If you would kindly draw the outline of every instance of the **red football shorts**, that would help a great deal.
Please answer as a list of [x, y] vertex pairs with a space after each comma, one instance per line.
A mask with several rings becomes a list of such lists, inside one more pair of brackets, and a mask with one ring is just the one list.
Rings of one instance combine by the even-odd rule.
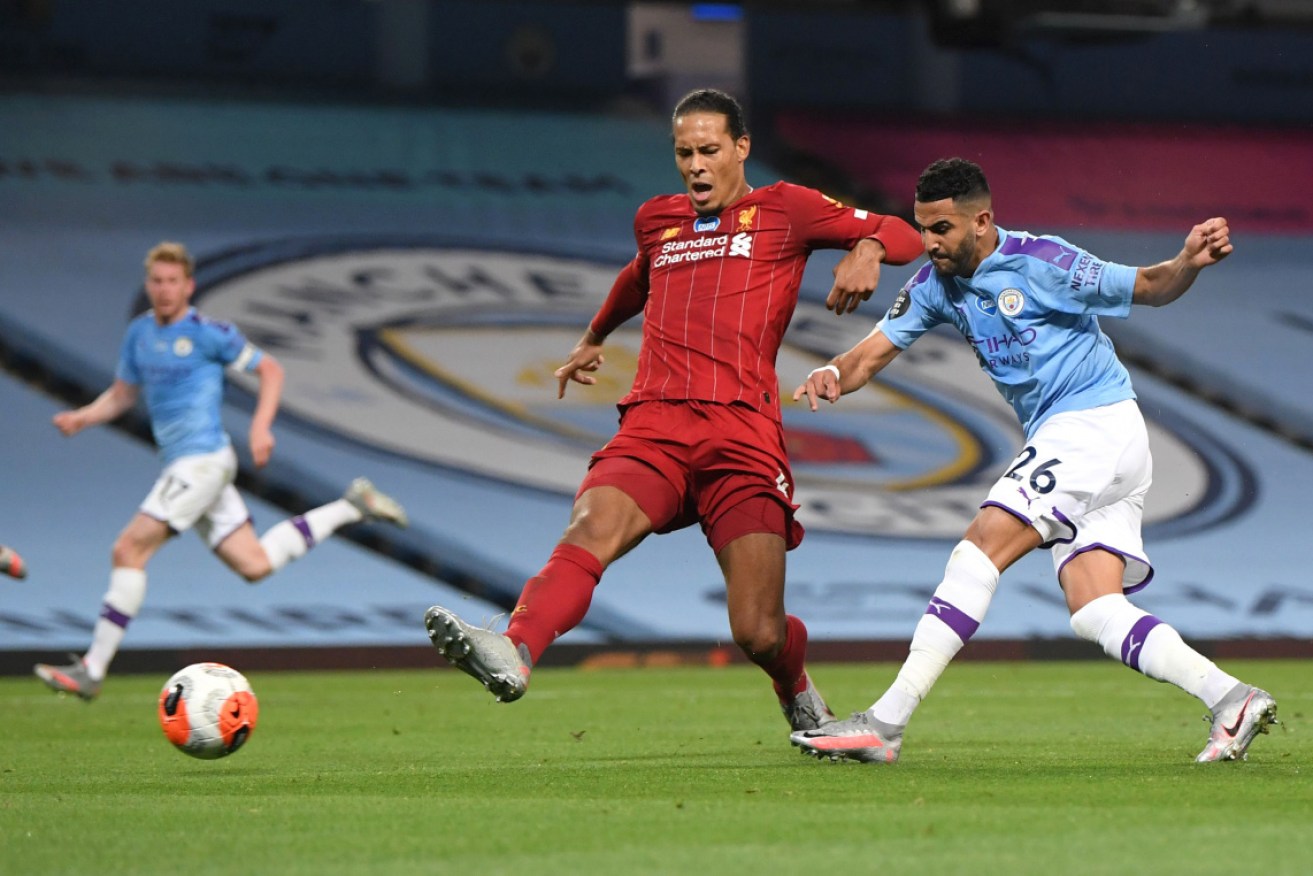
[[764, 532], [781, 536], [790, 550], [800, 544], [805, 530], [794, 518], [793, 481], [785, 452], [782, 428], [777, 421], [744, 405], [685, 400], [640, 402], [624, 408], [618, 434], [592, 457], [590, 468], [575, 497], [596, 486], [614, 486], [634, 499], [658, 533], [671, 532], [699, 522], [713, 551], [718, 553], [726, 544], [743, 535]]

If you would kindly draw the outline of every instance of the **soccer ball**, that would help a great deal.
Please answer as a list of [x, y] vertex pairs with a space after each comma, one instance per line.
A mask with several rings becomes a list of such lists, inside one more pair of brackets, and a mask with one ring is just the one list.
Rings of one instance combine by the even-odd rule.
[[245, 743], [254, 729], [258, 716], [258, 702], [246, 678], [239, 672], [223, 664], [211, 662], [191, 664], [171, 676], [160, 693], [158, 705], [159, 718], [164, 734], [182, 752], [201, 759], [217, 759], [233, 753]]

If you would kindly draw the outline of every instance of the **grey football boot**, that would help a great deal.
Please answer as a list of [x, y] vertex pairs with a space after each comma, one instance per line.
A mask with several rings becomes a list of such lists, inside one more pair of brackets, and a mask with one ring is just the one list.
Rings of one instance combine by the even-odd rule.
[[517, 647], [504, 635], [466, 623], [450, 611], [439, 606], [431, 606], [425, 614], [425, 625], [433, 645], [452, 665], [480, 681], [499, 702], [511, 702], [523, 696], [527, 688], [531, 667], [528, 650], [524, 645]]
[[877, 720], [868, 712], [855, 712], [849, 719], [827, 723], [815, 729], [798, 731], [791, 734], [790, 741], [806, 754], [822, 759], [827, 758], [833, 761], [849, 759], [862, 762], [892, 764], [899, 758], [904, 728]]
[[814, 686], [808, 675], [805, 689], [786, 702], [781, 700], [781, 708], [793, 731], [813, 730], [835, 720], [835, 716]]
[[1277, 702], [1268, 692], [1253, 686], [1238, 683], [1217, 705], [1205, 719], [1211, 721], [1211, 731], [1207, 744], [1194, 760], [1199, 763], [1233, 760], [1247, 760], [1247, 749], [1258, 734], [1267, 734], [1269, 725], [1277, 724]]
[[52, 690], [74, 694], [86, 701], [94, 700], [100, 692], [101, 682], [91, 678], [82, 659], [75, 654], [69, 655], [73, 662], [67, 665], [35, 664], [34, 673]]
[[402, 528], [408, 527], [408, 517], [403, 507], [395, 500], [375, 487], [369, 479], [362, 477], [354, 479], [342, 497], [358, 510], [365, 520], [372, 520], [390, 522]]

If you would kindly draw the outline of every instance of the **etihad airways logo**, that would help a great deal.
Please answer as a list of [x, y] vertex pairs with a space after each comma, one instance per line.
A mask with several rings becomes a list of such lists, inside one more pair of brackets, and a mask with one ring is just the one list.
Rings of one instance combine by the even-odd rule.
[[[415, 462], [569, 498], [585, 475], [589, 457], [615, 434], [615, 404], [632, 385], [640, 351], [641, 323], [638, 317], [609, 335], [596, 386], [572, 385], [560, 401], [553, 373], [610, 290], [625, 255], [612, 261], [487, 246], [369, 237], [279, 241], [242, 247], [198, 262], [196, 304], [205, 314], [234, 323], [252, 343], [277, 357], [286, 371], [281, 417]], [[802, 523], [811, 530], [906, 538], [957, 539], [1022, 442], [1014, 414], [986, 379], [962, 380], [976, 368], [972, 350], [955, 337], [927, 333], [896, 370], [817, 413], [786, 402], [783, 419], [794, 482], [789, 486]], [[1241, 457], [1189, 423], [1150, 421], [1156, 482], [1171, 484], [1146, 507], [1146, 523], [1174, 533], [1193, 531], [1240, 512], [1250, 496]], [[806, 374], [866, 335], [870, 321], [838, 320], [822, 306], [821, 289], [799, 304], [777, 359], [781, 398], [787, 398]], [[707, 236], [708, 246], [736, 256], [737, 236]], [[253, 394], [258, 383], [247, 374], [234, 376], [234, 385]], [[671, 256], [707, 250], [672, 247]]]

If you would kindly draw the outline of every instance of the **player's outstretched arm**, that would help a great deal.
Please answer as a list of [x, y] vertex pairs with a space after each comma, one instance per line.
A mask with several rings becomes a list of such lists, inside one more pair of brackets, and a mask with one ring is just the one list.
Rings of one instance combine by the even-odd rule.
[[252, 418], [249, 434], [249, 441], [253, 462], [258, 467], [263, 467], [271, 457], [276, 442], [271, 428], [279, 406], [285, 378], [284, 368], [272, 355], [264, 353], [255, 369], [259, 384], [256, 406]]
[[1151, 306], [1162, 306], [1173, 302], [1188, 290], [1202, 269], [1218, 263], [1234, 250], [1229, 238], [1229, 227], [1225, 218], [1215, 217], [1193, 227], [1188, 235], [1181, 251], [1173, 259], [1138, 269], [1133, 296], [1133, 303]]
[[581, 338], [567, 357], [565, 364], [555, 370], [554, 375], [558, 381], [558, 399], [563, 398], [569, 381], [591, 386], [598, 381], [591, 375], [605, 362], [601, 352], [603, 341], [614, 329], [642, 311], [647, 300], [648, 280], [645, 263], [641, 254], [628, 263], [619, 273], [606, 299]]
[[805, 394], [809, 406], [812, 411], [818, 410], [818, 399], [825, 399], [833, 404], [842, 395], [856, 390], [867, 384], [872, 377], [889, 364], [901, 351], [877, 328], [851, 349], [833, 359], [826, 365], [813, 370], [793, 394], [794, 401], [800, 401]]
[[133, 407], [138, 399], [139, 387], [117, 378], [104, 392], [93, 401], [82, 407], [57, 413], [52, 419], [53, 424], [64, 436], [72, 436], [86, 428], [114, 420]]

